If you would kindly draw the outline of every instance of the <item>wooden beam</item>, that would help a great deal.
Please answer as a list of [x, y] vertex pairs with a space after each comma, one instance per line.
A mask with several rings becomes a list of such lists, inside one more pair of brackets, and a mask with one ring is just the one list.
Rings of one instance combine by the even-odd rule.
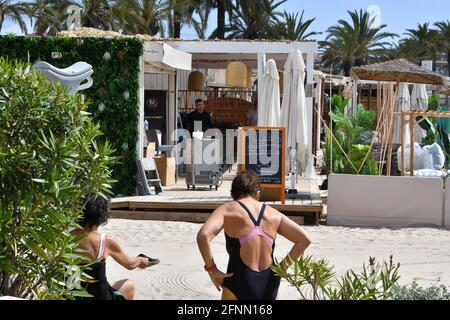
[[406, 123], [405, 118], [405, 117], [402, 113], [401, 118], [401, 151], [402, 155], [401, 160], [402, 168], [401, 175], [404, 176], [405, 176], [405, 136], [404, 132]]
[[[140, 220], [145, 221], [168, 221], [187, 222], [202, 223], [206, 221], [210, 215], [210, 213], [177, 212], [169, 212], [147, 211], [137, 211], [115, 210], [111, 210], [112, 218], [115, 219]], [[295, 222], [299, 225], [304, 225], [304, 216], [288, 216], [291, 220]], [[320, 220], [320, 214], [315, 214], [315, 224], [319, 225], [318, 224], [318, 218]]]
[[409, 127], [410, 125], [410, 176], [414, 177], [414, 121], [415, 123], [413, 113], [411, 113], [410, 116]]

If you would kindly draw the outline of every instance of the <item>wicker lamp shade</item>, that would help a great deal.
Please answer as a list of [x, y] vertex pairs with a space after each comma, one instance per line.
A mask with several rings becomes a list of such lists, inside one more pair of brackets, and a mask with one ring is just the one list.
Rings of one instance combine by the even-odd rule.
[[194, 72], [191, 72], [188, 78], [188, 90], [193, 91], [200, 91], [204, 89], [205, 79], [205, 77], [202, 72], [196, 71], [192, 71]]
[[229, 63], [226, 70], [226, 85], [232, 87], [246, 88], [247, 86], [247, 66], [245, 63], [241, 62], [234, 61]]
[[253, 85], [253, 71], [252, 67], [248, 66], [247, 67], [247, 88], [251, 88]]

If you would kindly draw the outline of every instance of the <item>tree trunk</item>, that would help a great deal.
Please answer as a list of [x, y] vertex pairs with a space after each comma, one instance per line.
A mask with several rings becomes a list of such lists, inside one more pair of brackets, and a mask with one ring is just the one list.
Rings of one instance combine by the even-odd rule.
[[222, 39], [226, 38], [225, 37], [225, 10], [224, 5], [222, 1], [217, 1], [217, 38]]
[[450, 78], [450, 50], [448, 51], [447, 52], [447, 60], [448, 66], [447, 64], [448, 71], [448, 75]]
[[350, 74], [350, 70], [351, 72], [352, 65], [351, 61], [347, 60], [344, 60], [343, 62], [344, 76], [347, 76], [347, 78]]
[[177, 39], [181, 38], [181, 16], [180, 12], [176, 11], [174, 11], [174, 19], [173, 38], [177, 38]]
[[1, 271], [0, 282], [0, 294], [4, 296], [9, 295], [9, 290], [10, 274], [5, 271]]

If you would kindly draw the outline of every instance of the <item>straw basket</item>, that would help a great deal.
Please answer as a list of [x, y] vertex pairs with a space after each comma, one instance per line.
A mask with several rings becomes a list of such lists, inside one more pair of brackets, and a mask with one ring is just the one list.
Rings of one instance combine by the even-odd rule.
[[188, 90], [193, 91], [200, 91], [204, 89], [205, 79], [205, 77], [202, 72], [196, 71], [192, 71], [194, 72], [191, 72], [188, 78]]
[[245, 63], [236, 61], [234, 62], [230, 62], [227, 67], [226, 71], [226, 85], [231, 87], [246, 88], [247, 86], [247, 77], [248, 79], [247, 70], [247, 66]]

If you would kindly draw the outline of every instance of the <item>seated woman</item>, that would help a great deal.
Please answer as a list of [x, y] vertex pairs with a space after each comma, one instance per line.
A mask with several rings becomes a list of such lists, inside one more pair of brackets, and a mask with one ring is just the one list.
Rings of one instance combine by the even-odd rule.
[[[311, 242], [300, 226], [278, 211], [258, 201], [260, 191], [260, 187], [257, 176], [252, 172], [247, 173], [239, 173], [232, 183], [231, 194], [234, 201], [225, 204], [216, 209], [203, 226], [197, 236], [198, 245], [205, 263], [205, 269], [218, 290], [223, 289], [222, 300], [276, 300], [280, 283], [280, 279], [271, 268], [273, 264], [273, 254], [275, 246], [275, 238], [278, 233], [294, 243], [291, 251], [281, 263], [287, 266], [301, 255]], [[227, 273], [223, 273], [216, 267], [211, 250], [210, 243], [219, 233], [223, 228], [225, 232], [226, 246], [229, 257]]]
[[80, 248], [86, 251], [87, 258], [85, 262], [87, 264], [94, 263], [88, 266], [92, 270], [86, 270], [86, 273], [97, 281], [93, 283], [82, 283], [87, 291], [94, 298], [85, 298], [83, 299], [106, 300], [133, 300], [135, 293], [135, 284], [130, 280], [122, 280], [115, 282], [112, 286], [108, 283], [106, 275], [106, 258], [110, 256], [126, 269], [131, 270], [138, 268], [144, 269], [159, 262], [157, 259], [151, 259], [147, 257], [132, 257], [126, 254], [122, 246], [115, 240], [97, 231], [101, 225], [105, 225], [110, 217], [109, 205], [109, 201], [102, 197], [98, 196], [88, 200], [83, 211], [84, 214], [82, 220], [78, 222], [82, 228], [72, 232], [83, 237], [79, 244]]

